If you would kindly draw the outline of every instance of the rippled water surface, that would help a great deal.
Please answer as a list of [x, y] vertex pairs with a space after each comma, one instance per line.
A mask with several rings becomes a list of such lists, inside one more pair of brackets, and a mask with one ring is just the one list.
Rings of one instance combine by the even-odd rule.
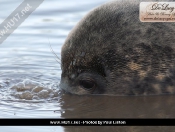
[[[89, 11], [95, 7], [104, 3], [108, 0], [85, 1], [77, 0], [45, 0], [6, 40], [0, 45], [0, 118], [175, 118], [175, 96], [164, 96], [126, 97], [104, 96], [79, 96], [60, 93], [58, 84], [59, 85], [61, 73], [60, 64], [55, 61], [55, 57], [50, 50], [50, 44], [57, 55], [60, 57], [61, 47], [68, 33], [83, 16]], [[104, 127], [63, 127], [59, 126], [55, 127], [16, 127], [0, 127], [0, 131], [9, 132], [17, 131], [20, 132], [24, 131], [29, 132], [33, 131], [36, 132], [40, 131], [45, 132], [76, 131], [85, 131], [89, 132], [94, 131], [109, 131], [107, 130], [116, 131], [165, 131], [163, 130], [175, 131], [174, 127]], [[0, 22], [3, 22], [5, 18], [9, 16], [12, 11], [23, 1], [21, 0], [4, 0], [0, 2]]]

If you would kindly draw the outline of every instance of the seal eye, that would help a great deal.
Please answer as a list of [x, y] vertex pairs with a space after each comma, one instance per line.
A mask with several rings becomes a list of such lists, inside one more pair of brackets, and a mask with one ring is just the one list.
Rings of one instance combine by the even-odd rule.
[[80, 80], [80, 82], [79, 82], [82, 87], [87, 90], [92, 90], [93, 87], [94, 89], [95, 83], [95, 82], [91, 80]]

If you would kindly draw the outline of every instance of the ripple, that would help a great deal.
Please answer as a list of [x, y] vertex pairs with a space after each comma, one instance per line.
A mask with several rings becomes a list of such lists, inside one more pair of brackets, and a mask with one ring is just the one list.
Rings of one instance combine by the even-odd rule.
[[47, 102], [55, 100], [55, 101], [59, 99], [60, 93], [58, 86], [54, 83], [41, 83], [37, 81], [28, 79], [6, 79], [0, 81], [0, 96], [1, 100], [23, 100], [21, 101], [28, 100], [39, 101], [43, 101]]

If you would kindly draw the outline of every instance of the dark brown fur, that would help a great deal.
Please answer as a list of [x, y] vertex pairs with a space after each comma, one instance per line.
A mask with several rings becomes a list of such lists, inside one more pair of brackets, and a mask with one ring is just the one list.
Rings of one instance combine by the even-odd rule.
[[[168, 93], [173, 95], [175, 92], [175, 23], [158, 23], [140, 22], [139, 17], [139, 3], [142, 1], [136, 0], [114, 1], [103, 5], [93, 10], [81, 20], [68, 36], [62, 48], [61, 58], [62, 68], [62, 75], [60, 87], [68, 92], [76, 94], [104, 94], [127, 95], [137, 95], [160, 94]], [[90, 79], [96, 84], [92, 89], [84, 89], [80, 84], [80, 80]]]

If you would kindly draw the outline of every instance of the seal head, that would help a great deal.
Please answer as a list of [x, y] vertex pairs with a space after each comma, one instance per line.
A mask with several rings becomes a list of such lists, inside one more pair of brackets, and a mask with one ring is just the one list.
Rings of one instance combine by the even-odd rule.
[[175, 40], [175, 23], [148, 23], [140, 22], [139, 17], [139, 5], [140, 1], [113, 1], [96, 8], [88, 13], [73, 29], [69, 34], [62, 48], [61, 57], [61, 66], [62, 72], [60, 85], [61, 89], [74, 94], [103, 94], [126, 95], [137, 95], [160, 94], [168, 93], [171, 94], [175, 93]]

